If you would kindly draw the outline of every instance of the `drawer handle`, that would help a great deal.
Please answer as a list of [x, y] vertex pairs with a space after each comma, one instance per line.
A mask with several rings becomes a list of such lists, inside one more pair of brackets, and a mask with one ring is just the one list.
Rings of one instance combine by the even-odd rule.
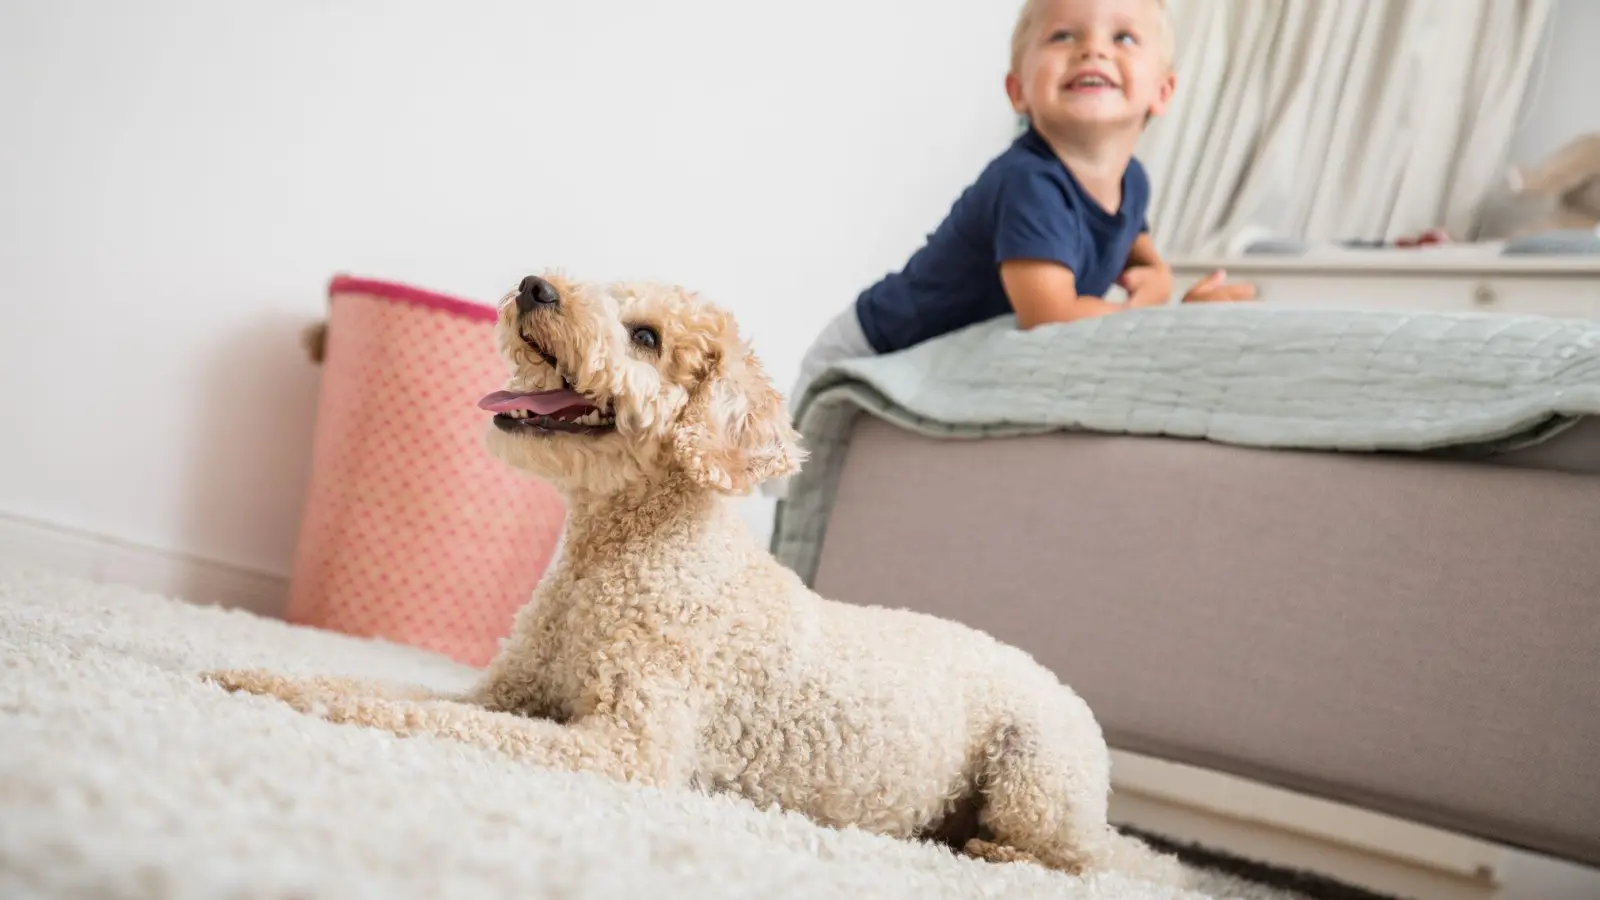
[[1483, 306], [1491, 305], [1496, 302], [1496, 294], [1492, 286], [1486, 283], [1479, 283], [1475, 288], [1473, 292], [1473, 301], [1476, 305]]

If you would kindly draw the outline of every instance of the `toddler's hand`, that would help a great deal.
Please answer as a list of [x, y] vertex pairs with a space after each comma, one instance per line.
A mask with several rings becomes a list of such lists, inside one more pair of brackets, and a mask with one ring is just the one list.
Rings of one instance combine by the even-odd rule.
[[1117, 283], [1127, 292], [1127, 305], [1131, 308], [1146, 308], [1166, 305], [1172, 296], [1173, 281], [1170, 269], [1163, 266], [1140, 265], [1127, 268], [1119, 278]]
[[1183, 297], [1183, 303], [1210, 302], [1231, 302], [1252, 301], [1257, 297], [1254, 285], [1247, 283], [1226, 283], [1226, 272], [1220, 269], [1213, 272], [1193, 286]]

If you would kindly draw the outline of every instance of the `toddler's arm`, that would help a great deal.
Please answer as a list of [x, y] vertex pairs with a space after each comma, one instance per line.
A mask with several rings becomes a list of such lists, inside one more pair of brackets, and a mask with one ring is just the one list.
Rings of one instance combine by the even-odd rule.
[[[1142, 232], [1131, 247], [1127, 264], [1118, 282], [1129, 293], [1128, 308], [1140, 308], [1166, 305], [1171, 297], [1174, 284], [1171, 268], [1160, 256], [1149, 233]], [[1232, 302], [1255, 300], [1255, 287], [1249, 283], [1226, 282], [1226, 273], [1220, 269], [1214, 271], [1191, 287], [1181, 300], [1185, 303], [1206, 302]]]
[[1161, 257], [1149, 232], [1140, 233], [1131, 246], [1127, 263], [1117, 282], [1128, 292], [1127, 306], [1131, 308], [1142, 308], [1166, 305], [1170, 299], [1173, 287], [1173, 279], [1171, 269]]
[[1068, 322], [1121, 311], [1123, 307], [1096, 297], [1081, 296], [1077, 293], [1073, 271], [1060, 263], [1041, 260], [1016, 259], [1003, 262], [1000, 266], [1002, 284], [1021, 328], [1028, 329], [1049, 323]]

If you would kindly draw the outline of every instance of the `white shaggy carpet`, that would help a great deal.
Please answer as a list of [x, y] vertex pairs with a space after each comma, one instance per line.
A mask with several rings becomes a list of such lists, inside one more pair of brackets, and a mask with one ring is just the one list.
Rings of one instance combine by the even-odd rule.
[[367, 676], [446, 687], [466, 685], [473, 672], [416, 650], [299, 628], [244, 613], [192, 606], [122, 588], [0, 567], [0, 897], [281, 898], [583, 898], [864, 897], [1143, 900], [1214, 897], [1289, 900], [1297, 894], [1197, 872], [1199, 893], [1186, 893], [1118, 877], [1078, 880], [1029, 865], [989, 865], [924, 845], [817, 827], [798, 816], [761, 811], [737, 799], [624, 787], [595, 777], [534, 770], [447, 740], [405, 739], [311, 719], [265, 698], [229, 695], [196, 679], [203, 669], [236, 665]]

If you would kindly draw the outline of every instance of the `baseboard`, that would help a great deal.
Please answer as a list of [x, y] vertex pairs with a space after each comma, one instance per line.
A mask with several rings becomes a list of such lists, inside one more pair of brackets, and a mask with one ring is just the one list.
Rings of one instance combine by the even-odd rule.
[[0, 512], [0, 560], [100, 582], [124, 584], [164, 596], [177, 597], [193, 603], [243, 609], [265, 616], [281, 617], [288, 594], [288, 581], [285, 577], [39, 521]]
[[1113, 818], [1120, 823], [1275, 865], [1318, 872], [1379, 893], [1418, 900], [1486, 900], [1499, 897], [1507, 851], [1498, 845], [1363, 809], [1295, 793], [1217, 772], [1118, 751], [1113, 753]]

